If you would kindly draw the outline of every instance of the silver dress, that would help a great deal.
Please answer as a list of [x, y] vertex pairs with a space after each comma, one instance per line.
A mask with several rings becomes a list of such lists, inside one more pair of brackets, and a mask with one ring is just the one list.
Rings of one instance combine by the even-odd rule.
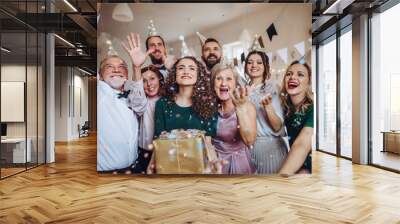
[[[254, 88], [249, 97], [250, 101], [255, 105], [257, 114], [256, 118], [257, 122], [257, 137], [255, 143], [250, 151], [252, 160], [257, 170], [257, 174], [277, 174], [287, 156], [288, 150], [288, 146], [286, 134], [283, 122], [283, 113], [279, 98], [279, 88], [277, 82], [274, 80], [267, 80], [264, 87], [260, 84]], [[260, 103], [268, 94], [272, 94], [272, 105], [276, 113], [282, 122], [282, 128], [277, 132], [273, 131], [267, 121], [267, 115], [263, 107]]]

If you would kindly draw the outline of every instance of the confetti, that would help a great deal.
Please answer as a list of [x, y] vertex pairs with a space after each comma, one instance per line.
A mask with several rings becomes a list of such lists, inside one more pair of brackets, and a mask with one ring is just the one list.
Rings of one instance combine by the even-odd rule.
[[168, 152], [169, 155], [174, 155], [176, 153], [176, 149], [170, 149]]

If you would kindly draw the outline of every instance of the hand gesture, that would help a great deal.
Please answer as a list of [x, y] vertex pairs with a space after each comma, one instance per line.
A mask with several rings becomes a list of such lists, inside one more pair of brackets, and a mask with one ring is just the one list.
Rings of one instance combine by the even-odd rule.
[[222, 170], [225, 165], [229, 164], [229, 162], [225, 160], [216, 159], [216, 160], [211, 161], [210, 160], [208, 164], [210, 169], [208, 173], [207, 171], [206, 173], [211, 174], [222, 174]]
[[131, 34], [127, 36], [127, 44], [123, 42], [122, 43], [123, 48], [125, 49], [131, 58], [134, 67], [141, 67], [141, 66], [144, 62], [147, 56], [154, 51], [154, 49], [150, 49], [145, 54], [141, 49], [140, 42], [140, 38], [138, 34], [131, 33]]
[[262, 106], [263, 106], [266, 111], [270, 110], [272, 109], [273, 111], [272, 102], [272, 96], [269, 92], [261, 101], [262, 102], [260, 102]]
[[238, 87], [232, 92], [234, 93], [229, 92], [231, 98], [235, 107], [240, 107], [246, 104], [248, 100], [248, 91], [246, 87]]
[[176, 61], [174, 56], [172, 55], [163, 54], [162, 57], [163, 63], [168, 70], [172, 69], [173, 66], [175, 62]]

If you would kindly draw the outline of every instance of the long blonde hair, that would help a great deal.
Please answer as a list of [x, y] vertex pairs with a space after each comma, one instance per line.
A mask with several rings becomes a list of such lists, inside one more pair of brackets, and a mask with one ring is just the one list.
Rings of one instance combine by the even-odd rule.
[[291, 100], [289, 95], [288, 95], [285, 83], [285, 77], [291, 66], [298, 64], [302, 65], [306, 68], [309, 78], [309, 85], [306, 91], [305, 96], [300, 106], [299, 111], [303, 113], [311, 106], [313, 105], [313, 101], [312, 82], [312, 77], [311, 68], [307, 63], [303, 63], [299, 61], [296, 60], [291, 63], [288, 67], [285, 73], [285, 75], [282, 81], [282, 84], [280, 98], [283, 110], [286, 115], [290, 115], [289, 114], [297, 111]]

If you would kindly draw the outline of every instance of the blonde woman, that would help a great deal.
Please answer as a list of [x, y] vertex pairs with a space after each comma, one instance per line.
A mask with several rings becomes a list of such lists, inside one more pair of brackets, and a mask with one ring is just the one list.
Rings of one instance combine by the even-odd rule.
[[222, 64], [217, 64], [212, 70], [212, 85], [219, 101], [217, 128], [216, 136], [213, 138], [212, 142], [220, 159], [228, 162], [222, 165], [222, 174], [252, 174], [256, 171], [252, 163], [248, 146], [253, 144], [256, 138], [256, 112], [255, 107], [248, 99], [247, 92], [244, 87], [239, 87], [238, 80], [239, 75], [233, 66]]
[[309, 65], [295, 60], [287, 69], [283, 82], [281, 93], [281, 100], [285, 116], [285, 126], [286, 126], [289, 138], [290, 150], [287, 158], [280, 170], [280, 174], [289, 175], [296, 173], [311, 173], [311, 153], [313, 129], [313, 94], [311, 90], [311, 69]]

